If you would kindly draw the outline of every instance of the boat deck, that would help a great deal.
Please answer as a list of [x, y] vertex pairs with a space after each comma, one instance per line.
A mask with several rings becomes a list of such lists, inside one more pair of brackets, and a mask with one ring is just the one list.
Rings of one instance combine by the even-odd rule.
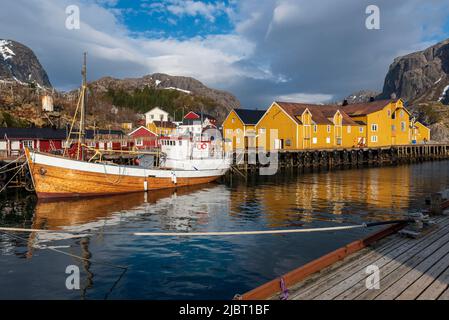
[[[407, 238], [396, 233], [383, 239], [368, 247], [363, 249], [324, 269], [311, 275], [295, 285], [288, 288], [288, 299], [297, 300], [380, 300], [404, 299], [433, 300], [449, 300], [449, 216], [441, 216], [434, 219], [436, 224], [428, 233], [417, 239]], [[369, 266], [375, 266], [379, 269], [379, 282], [373, 281], [373, 273]], [[278, 294], [271, 299], [280, 299]], [[378, 290], [374, 284], [378, 283]]]

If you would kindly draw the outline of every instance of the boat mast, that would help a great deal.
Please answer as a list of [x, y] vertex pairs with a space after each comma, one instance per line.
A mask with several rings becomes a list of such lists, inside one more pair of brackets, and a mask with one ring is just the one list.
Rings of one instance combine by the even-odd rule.
[[85, 117], [86, 101], [87, 79], [87, 54], [88, 53], [84, 52], [84, 58], [82, 70], [81, 75], [82, 73], [82, 79], [81, 100], [80, 121], [79, 132], [78, 155], [78, 160], [84, 160], [84, 156], [83, 147], [82, 147], [85, 143]]

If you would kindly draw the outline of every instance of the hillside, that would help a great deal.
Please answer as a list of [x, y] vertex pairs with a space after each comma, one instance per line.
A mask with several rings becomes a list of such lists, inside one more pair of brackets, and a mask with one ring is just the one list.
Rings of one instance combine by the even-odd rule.
[[190, 110], [203, 111], [217, 117], [219, 119], [223, 119], [232, 108], [238, 108], [240, 105], [239, 101], [231, 94], [227, 92], [209, 88], [194, 78], [177, 76], [172, 76], [165, 74], [157, 73], [139, 78], [116, 79], [111, 77], [105, 77], [89, 83], [90, 93], [98, 99], [102, 101], [106, 101], [118, 107], [129, 108], [137, 112], [142, 113], [147, 111], [151, 108], [156, 106], [161, 107], [171, 114], [182, 115], [182, 108], [186, 111]]
[[[139, 78], [116, 79], [111, 77], [106, 77], [89, 82], [87, 117], [86, 122], [88, 126], [119, 128], [122, 122], [131, 122], [136, 123], [141, 114], [156, 106], [163, 108], [178, 120], [189, 110], [200, 111], [210, 114], [221, 120], [226, 116], [230, 109], [239, 107], [240, 103], [233, 95], [227, 92], [210, 88], [194, 78], [157, 73]], [[78, 89], [68, 92], [59, 92], [52, 88], [48, 75], [31, 49], [13, 40], [0, 40], [0, 126], [63, 126], [69, 122], [75, 110], [78, 93]], [[49, 114], [41, 111], [41, 97], [46, 94], [52, 95], [59, 111]]]

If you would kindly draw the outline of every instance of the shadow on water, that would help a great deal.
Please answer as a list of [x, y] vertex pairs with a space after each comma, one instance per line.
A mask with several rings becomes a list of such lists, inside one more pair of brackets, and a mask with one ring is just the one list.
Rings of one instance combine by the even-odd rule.
[[[81, 232], [95, 229], [100, 233], [82, 237], [71, 237], [66, 234], [17, 234], [25, 240], [15, 239], [0, 234], [0, 282], [4, 284], [0, 290], [0, 298], [37, 298], [92, 299], [115, 298], [188, 299], [205, 298], [228, 299], [324, 254], [351, 241], [362, 237], [375, 230], [360, 230], [306, 234], [227, 237], [155, 238], [129, 236], [130, 231], [233, 231], [296, 227], [317, 227], [401, 218], [404, 213], [424, 207], [424, 197], [449, 185], [449, 162], [442, 161], [408, 166], [308, 173], [286, 170], [275, 176], [253, 177], [245, 183], [241, 182], [230, 185], [216, 184], [172, 190], [108, 197], [47, 202], [36, 201], [35, 196], [10, 193], [0, 201], [0, 224]], [[115, 265], [127, 265], [129, 270], [123, 275], [121, 270], [94, 263], [83, 261], [47, 250], [35, 250], [36, 245], [64, 246], [63, 250], [72, 254]], [[84, 290], [66, 290], [66, 267], [71, 264], [79, 265]], [[100, 234], [103, 230], [116, 234]]]

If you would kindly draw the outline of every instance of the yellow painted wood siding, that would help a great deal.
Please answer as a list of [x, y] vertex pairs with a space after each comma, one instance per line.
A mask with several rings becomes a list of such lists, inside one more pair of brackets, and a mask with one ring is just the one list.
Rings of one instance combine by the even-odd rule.
[[[225, 140], [230, 142], [226, 143], [226, 149], [232, 148], [232, 150], [241, 149], [245, 148], [244, 142], [245, 126], [234, 110], [233, 109], [223, 123], [222, 128], [223, 126], [223, 135]], [[228, 151], [230, 150], [225, 150]]]
[[275, 149], [275, 136], [272, 136], [270, 130], [274, 129], [277, 133], [277, 139], [282, 142], [284, 150], [292, 150], [297, 149], [297, 136], [299, 134], [297, 122], [294, 120], [287, 114], [274, 102], [256, 126], [257, 134], [257, 143], [258, 147], [270, 151]]

